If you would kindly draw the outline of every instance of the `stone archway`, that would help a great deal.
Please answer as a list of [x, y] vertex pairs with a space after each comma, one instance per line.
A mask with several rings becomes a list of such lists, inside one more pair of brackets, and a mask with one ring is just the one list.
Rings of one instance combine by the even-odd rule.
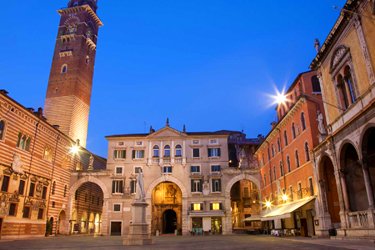
[[324, 212], [328, 212], [330, 216], [331, 224], [336, 225], [335, 228], [340, 228], [339, 224], [341, 223], [340, 214], [339, 215], [340, 210], [339, 199], [337, 185], [335, 177], [334, 168], [332, 161], [326, 154], [320, 159], [319, 170], [319, 178], [320, 188], [322, 192], [322, 196], [321, 198], [323, 205]]
[[[98, 184], [91, 182], [84, 182], [75, 190], [74, 194], [71, 194], [71, 206], [72, 210], [71, 219], [71, 233], [75, 233], [88, 234], [92, 235], [100, 233], [100, 229], [99, 231], [98, 228], [102, 228], [99, 221], [95, 221], [95, 214], [99, 214], [99, 217], [103, 212], [107, 212], [103, 209], [104, 199], [104, 192]], [[72, 218], [75, 217], [75, 220]]]
[[346, 195], [348, 196], [349, 200], [349, 205], [350, 211], [360, 211], [367, 210], [369, 205], [368, 202], [367, 195], [362, 167], [359, 161], [359, 157], [356, 148], [350, 143], [346, 143], [341, 147], [340, 156], [340, 167], [341, 171], [345, 174], [345, 183], [348, 191]]
[[[91, 175], [87, 175], [74, 182], [69, 191], [70, 198], [69, 203], [70, 218], [69, 222], [70, 224], [70, 228], [69, 232], [72, 234], [80, 233], [83, 225], [86, 229], [82, 230], [86, 233], [106, 235], [108, 234], [107, 219], [108, 207], [107, 201], [110, 197], [110, 193], [107, 188], [105, 184], [99, 179]], [[92, 201], [92, 197], [90, 197], [90, 201], [93, 206], [100, 206], [102, 210], [92, 211], [96, 214], [97, 213], [100, 215], [97, 217], [95, 215], [94, 219], [90, 221], [90, 215], [91, 211], [88, 213], [86, 221], [82, 222], [82, 217], [80, 216], [80, 212], [76, 209], [75, 203], [77, 196], [77, 190], [87, 183], [91, 183], [97, 186], [97, 190], [101, 189], [102, 197], [98, 195], [94, 197], [94, 201]], [[89, 198], [88, 196], [86, 201], [87, 203]], [[84, 203], [84, 198], [81, 197], [83, 201]], [[99, 221], [95, 218], [100, 218]], [[93, 218], [91, 215], [91, 219]]]
[[66, 235], [69, 234], [69, 224], [67, 220], [66, 212], [63, 210], [61, 210], [58, 218], [57, 229], [56, 227], [57, 233], [58, 234]]
[[151, 231], [153, 234], [160, 233], [167, 234], [174, 233], [175, 230], [182, 230], [182, 194], [181, 190], [178, 185], [169, 181], [159, 183], [153, 190], [151, 202]]
[[234, 229], [239, 230], [243, 230], [247, 227], [256, 229], [261, 228], [261, 224], [260, 219], [249, 222], [245, 222], [245, 218], [256, 217], [260, 217], [261, 207], [260, 203], [261, 199], [260, 186], [260, 181], [253, 175], [246, 174], [242, 174], [234, 177], [227, 183], [225, 190], [225, 203], [226, 213], [225, 222], [223, 225], [223, 234], [231, 234]]
[[375, 195], [375, 128], [374, 124], [370, 124], [372, 125], [366, 129], [362, 137], [361, 143], [362, 147], [362, 160], [364, 167], [365, 174], [368, 175], [368, 182], [369, 201], [371, 201], [372, 205], [374, 205]]

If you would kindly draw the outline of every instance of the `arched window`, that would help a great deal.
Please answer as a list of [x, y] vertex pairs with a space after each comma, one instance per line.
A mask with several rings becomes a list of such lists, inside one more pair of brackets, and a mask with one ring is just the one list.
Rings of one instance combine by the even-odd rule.
[[164, 148], [164, 157], [170, 157], [170, 146], [168, 145], [167, 144]]
[[347, 93], [344, 80], [341, 74], [339, 74], [337, 78], [337, 86], [339, 93], [338, 92], [340, 100], [343, 109], [347, 109], [349, 105], [348, 99], [347, 97]]
[[284, 138], [285, 146], [289, 145], [288, 144], [288, 141], [287, 132], [285, 129], [284, 134]]
[[268, 156], [268, 161], [270, 161], [270, 150], [269, 146], [267, 150]]
[[295, 151], [295, 155], [296, 167], [298, 168], [300, 165], [299, 159], [298, 150]]
[[31, 138], [29, 136], [26, 140], [25, 145], [25, 150], [28, 151], [29, 151], [31, 142]]
[[61, 70], [61, 74], [63, 74], [67, 73], [68, 69], [68, 68], [67, 64], [63, 64], [65, 65], [62, 65]]
[[274, 179], [275, 181], [277, 177], [276, 176], [276, 167], [274, 165], [273, 170]]
[[182, 149], [181, 145], [176, 145], [175, 150], [175, 156], [177, 157], [181, 157], [182, 155]]
[[304, 112], [302, 112], [301, 115], [301, 122], [302, 130], [305, 130], [306, 128], [306, 124]]
[[344, 78], [347, 85], [350, 96], [351, 103], [355, 103], [356, 99], [356, 94], [355, 94], [353, 78], [352, 77], [351, 70], [349, 66], [346, 66], [344, 70]]
[[287, 163], [288, 172], [291, 172], [291, 166], [289, 154], [286, 159]]
[[43, 159], [51, 162], [52, 160], [52, 151], [50, 147], [46, 146], [44, 150], [43, 157]]
[[283, 165], [281, 160], [279, 165], [280, 167], [280, 175], [283, 176], [284, 176], [284, 170]]
[[278, 138], [277, 141], [278, 152], [282, 151], [281, 150], [281, 147], [280, 138]]
[[153, 150], [153, 157], [159, 157], [159, 146], [158, 145], [154, 145]]
[[309, 147], [308, 142], [305, 142], [304, 149], [305, 147], [305, 152], [306, 162], [309, 161], [310, 161]]
[[312, 89], [313, 92], [316, 93], [321, 93], [321, 89], [319, 80], [317, 76], [315, 75], [311, 77]]
[[67, 185], [65, 185], [64, 188], [64, 195], [62, 196], [66, 197], [67, 193]]
[[26, 135], [24, 135], [21, 137], [20, 146], [18, 146], [22, 149], [25, 149], [26, 139]]
[[296, 137], [296, 132], [295, 125], [296, 124], [292, 123], [292, 136], [294, 140]]
[[275, 154], [274, 146], [273, 143], [271, 148], [272, 156], [273, 158]]
[[52, 195], [56, 194], [55, 193], [56, 187], [56, 181], [54, 181], [52, 185]]
[[2, 119], [0, 122], [0, 140], [3, 140], [5, 132], [5, 123]]

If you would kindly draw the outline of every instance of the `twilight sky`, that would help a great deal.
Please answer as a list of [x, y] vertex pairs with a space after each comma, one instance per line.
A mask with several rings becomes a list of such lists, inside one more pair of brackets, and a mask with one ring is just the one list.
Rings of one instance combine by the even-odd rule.
[[[270, 123], [277, 118], [274, 109], [266, 95], [274, 92], [274, 88], [288, 87], [299, 73], [306, 71], [315, 54], [313, 45], [315, 37], [323, 42], [339, 14], [332, 6], [343, 6], [344, 0], [263, 1], [247, 0], [163, 0], [111, 1], [99, 0], [98, 14], [104, 23], [99, 33], [89, 126], [87, 148], [102, 156], [107, 157], [107, 143], [104, 136], [114, 134], [148, 132], [150, 125], [157, 129], [163, 127], [168, 116], [172, 127], [181, 130], [185, 123], [188, 131], [244, 130], [248, 137], [255, 137], [259, 134], [267, 134], [270, 129]], [[56, 10], [67, 5], [68, 0], [41, 1], [37, 0], [9, 1], [2, 5], [0, 37], [0, 89], [6, 89], [11, 97], [27, 107], [43, 107], [59, 20]]]

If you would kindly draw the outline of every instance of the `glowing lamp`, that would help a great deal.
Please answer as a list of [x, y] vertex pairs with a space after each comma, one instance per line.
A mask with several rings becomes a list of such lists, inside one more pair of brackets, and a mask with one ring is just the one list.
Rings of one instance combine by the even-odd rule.
[[282, 195], [282, 199], [285, 203], [288, 199], [288, 195], [284, 194]]
[[79, 153], [80, 149], [81, 148], [77, 145], [74, 145], [70, 147], [70, 153], [74, 155]]

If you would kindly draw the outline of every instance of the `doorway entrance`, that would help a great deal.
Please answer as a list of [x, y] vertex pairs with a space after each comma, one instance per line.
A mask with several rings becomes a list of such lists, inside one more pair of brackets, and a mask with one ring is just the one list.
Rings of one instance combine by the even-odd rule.
[[111, 236], [121, 236], [121, 232], [122, 222], [111, 222]]
[[181, 233], [182, 227], [182, 194], [181, 190], [178, 185], [172, 182], [162, 182], [157, 185], [153, 190], [152, 195], [152, 213], [151, 232], [155, 235], [160, 233], [165, 234], [169, 234], [174, 233], [176, 229]]
[[174, 233], [177, 228], [177, 216], [176, 212], [171, 209], [169, 209], [165, 211], [163, 215], [163, 233], [166, 234], [170, 234]]

